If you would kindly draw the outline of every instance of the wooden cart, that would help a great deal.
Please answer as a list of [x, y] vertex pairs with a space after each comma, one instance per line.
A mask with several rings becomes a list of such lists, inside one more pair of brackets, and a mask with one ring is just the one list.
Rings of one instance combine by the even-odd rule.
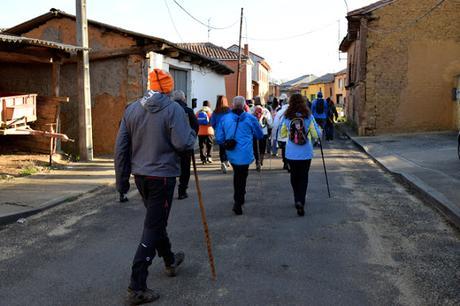
[[[74, 141], [66, 135], [58, 132], [60, 107], [57, 107], [53, 122], [45, 124], [49, 129], [49, 131], [37, 130], [31, 128], [28, 124], [37, 121], [37, 94], [7, 93], [0, 93], [0, 135], [35, 135], [49, 137], [50, 139], [50, 165], [52, 162], [52, 156], [56, 150], [56, 139], [60, 139], [62, 141]], [[38, 99], [56, 103], [69, 101], [68, 97], [45, 97], [39, 96]]]

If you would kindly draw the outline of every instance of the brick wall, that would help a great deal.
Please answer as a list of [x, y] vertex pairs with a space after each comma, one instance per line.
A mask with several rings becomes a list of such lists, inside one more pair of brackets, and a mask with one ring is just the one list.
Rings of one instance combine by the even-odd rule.
[[[224, 61], [222, 62], [236, 72], [225, 76], [225, 83], [227, 97], [230, 103], [236, 95], [236, 87], [238, 60], [233, 60], [231, 61]], [[247, 65], [246, 66], [246, 61], [241, 61], [240, 84], [239, 96], [246, 96], [247, 89], [246, 84], [247, 84], [246, 77], [247, 73], [246, 69]]]

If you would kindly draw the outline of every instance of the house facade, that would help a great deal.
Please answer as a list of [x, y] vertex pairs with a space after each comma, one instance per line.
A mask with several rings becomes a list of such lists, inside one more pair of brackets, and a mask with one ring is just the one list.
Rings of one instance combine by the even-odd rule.
[[[251, 60], [253, 64], [252, 69], [252, 80], [251, 84], [252, 88], [252, 97], [260, 96], [263, 101], [267, 102], [269, 97], [269, 80], [270, 76], [271, 68], [266, 60], [262, 57], [250, 51], [248, 45], [245, 43], [243, 51]], [[234, 52], [238, 52], [238, 45], [231, 45], [228, 49]]]
[[[233, 70], [234, 73], [227, 74], [225, 77], [225, 94], [230, 102], [237, 94], [243, 96], [247, 99], [251, 99], [253, 97], [252, 92], [252, 71], [253, 63], [249, 57], [249, 51], [246, 45], [241, 54], [241, 59], [239, 87], [239, 93], [236, 94], [238, 61], [238, 53], [213, 44], [209, 42], [204, 43], [178, 43], [177, 45], [183, 48], [221, 62]], [[216, 96], [209, 102], [216, 103]]]
[[348, 13], [348, 32], [340, 46], [340, 50], [348, 53], [347, 81], [348, 97], [346, 110], [348, 119], [354, 122], [360, 135], [374, 135], [392, 133], [430, 131], [459, 129], [460, 125], [459, 118], [459, 106], [452, 93], [460, 73], [460, 1], [445, 1], [435, 6], [431, 0], [384, 0]]
[[[207, 95], [203, 92], [209, 81], [216, 86], [216, 90], [220, 92], [224, 90], [224, 75], [233, 72], [230, 68], [216, 61], [179, 47], [173, 43], [163, 39], [134, 32], [88, 19], [88, 29], [90, 53], [90, 72], [93, 142], [95, 155], [101, 155], [112, 154], [119, 125], [126, 105], [142, 96], [148, 85], [148, 73], [150, 69], [160, 67], [170, 71], [175, 78], [176, 88], [183, 89], [189, 101], [196, 95], [211, 99], [214, 93]], [[76, 44], [76, 21], [74, 16], [58, 10], [53, 9], [49, 12], [4, 31], [10, 34], [48, 40], [55, 42], [70, 44]], [[62, 106], [61, 113], [61, 122], [62, 128], [72, 139], [78, 139], [78, 112], [76, 83], [71, 76], [75, 74], [76, 58], [70, 58], [63, 62], [61, 69], [61, 79], [60, 83], [61, 95], [70, 97], [70, 103]], [[66, 146], [65, 151], [75, 151], [74, 147]]]
[[301, 94], [306, 97], [311, 101], [315, 100], [318, 92], [322, 92], [324, 98], [330, 97], [334, 100], [335, 91], [334, 90], [334, 82], [335, 78], [333, 73], [329, 73], [317, 78], [310, 82], [303, 85], [301, 89]]
[[347, 76], [347, 69], [344, 69], [334, 74], [334, 90], [333, 101], [338, 105], [336, 106], [341, 106], [342, 108], [346, 105], [347, 95], [347, 91], [345, 87]]

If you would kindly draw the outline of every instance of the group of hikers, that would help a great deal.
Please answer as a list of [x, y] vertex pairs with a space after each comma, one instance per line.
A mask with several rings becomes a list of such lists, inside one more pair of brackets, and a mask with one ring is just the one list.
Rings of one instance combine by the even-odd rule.
[[294, 196], [294, 206], [299, 216], [304, 216], [309, 171], [314, 152], [313, 146], [320, 141], [324, 129], [327, 141], [333, 138], [333, 120], [338, 116], [333, 101], [324, 99], [322, 93], [318, 92], [316, 99], [311, 103], [299, 94], [292, 94], [289, 98], [285, 93], [264, 105], [262, 99], [258, 97], [248, 100], [241, 96], [235, 96], [230, 104], [225, 96], [218, 96], [215, 109], [211, 110], [209, 101], [204, 101], [202, 107], [195, 111], [187, 106], [184, 92], [179, 90], [173, 91], [174, 85], [173, 77], [161, 69], [154, 69], [149, 75], [149, 89], [143, 97], [127, 106], [121, 122], [116, 142], [115, 155], [116, 187], [120, 195], [120, 201], [127, 201], [126, 195], [130, 186], [129, 180], [132, 173], [138, 190], [143, 200], [146, 212], [142, 237], [133, 260], [131, 277], [127, 299], [128, 304], [136, 305], [150, 302], [159, 298], [159, 294], [148, 288], [146, 282], [149, 268], [156, 253], [163, 259], [167, 276], [175, 276], [177, 267], [183, 262], [185, 256], [183, 252], [173, 253], [166, 229], [175, 189], [176, 177], [179, 177], [178, 199], [188, 198], [187, 191], [190, 175], [190, 168], [197, 136], [199, 145], [201, 162], [205, 164], [213, 162], [211, 155], [214, 142], [218, 144], [222, 172], [226, 173], [230, 165], [233, 170], [233, 212], [237, 215], [243, 214], [242, 208], [245, 203], [246, 185], [250, 165], [256, 160], [256, 170], [260, 171], [263, 164], [263, 157], [266, 152], [277, 157], [278, 147], [281, 151], [284, 169], [290, 172], [290, 180]]

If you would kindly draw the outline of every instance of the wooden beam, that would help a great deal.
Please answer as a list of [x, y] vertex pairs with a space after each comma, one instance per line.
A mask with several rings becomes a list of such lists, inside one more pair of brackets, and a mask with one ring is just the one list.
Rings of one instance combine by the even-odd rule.
[[50, 57], [43, 57], [32, 55], [27, 54], [19, 53], [8, 52], [0, 51], [0, 61], [12, 62], [25, 63], [43, 63], [50, 64]]
[[179, 57], [180, 54], [179, 51], [175, 50], [174, 51], [170, 51], [166, 53], [167, 56], [172, 58], [176, 58]]

